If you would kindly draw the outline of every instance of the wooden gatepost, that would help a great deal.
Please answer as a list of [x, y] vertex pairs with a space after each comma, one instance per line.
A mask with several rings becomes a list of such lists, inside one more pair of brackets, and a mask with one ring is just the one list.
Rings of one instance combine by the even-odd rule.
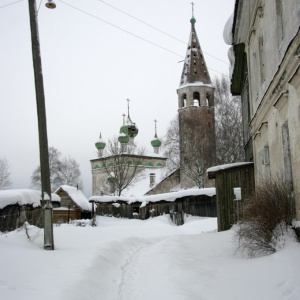
[[251, 162], [244, 162], [242, 163], [236, 163], [217, 166], [208, 169], [207, 171], [209, 179], [215, 179], [217, 206], [218, 232], [230, 229], [242, 216], [242, 210], [244, 201], [254, 190], [255, 185], [254, 180], [254, 164]]

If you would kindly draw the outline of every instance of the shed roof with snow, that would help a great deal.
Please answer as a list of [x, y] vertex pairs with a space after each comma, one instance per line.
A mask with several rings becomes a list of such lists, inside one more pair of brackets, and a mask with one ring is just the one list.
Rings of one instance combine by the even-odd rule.
[[[2, 209], [7, 206], [10, 205], [21, 205], [19, 206], [28, 205], [32, 205], [33, 207], [37, 207], [41, 206], [41, 191], [29, 189], [9, 189], [7, 190], [0, 190], [0, 209]], [[51, 198], [52, 202], [59, 202], [61, 201], [60, 197], [56, 194], [51, 193]]]
[[81, 190], [76, 187], [65, 185], [61, 185], [55, 192], [55, 194], [59, 194], [62, 192], [63, 192], [68, 195], [68, 196], [81, 210], [86, 211], [91, 211], [91, 205], [86, 197], [82, 192]]

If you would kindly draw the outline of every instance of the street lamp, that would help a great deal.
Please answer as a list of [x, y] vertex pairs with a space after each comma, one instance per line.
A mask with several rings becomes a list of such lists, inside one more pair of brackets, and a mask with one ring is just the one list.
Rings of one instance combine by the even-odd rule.
[[[41, 59], [39, 38], [37, 17], [36, 0], [28, 0], [29, 6], [30, 23], [32, 47], [33, 64], [35, 84], [38, 124], [39, 138], [40, 160], [41, 177], [42, 195], [42, 203], [44, 211], [44, 250], [54, 250], [53, 227], [52, 214], [51, 191], [49, 159], [48, 148], [47, 131], [46, 116], [45, 101], [43, 79]], [[50, 0], [45, 6], [53, 8], [57, 6]]]
[[48, 0], [48, 1], [45, 5], [47, 8], [52, 9], [56, 8], [56, 5], [54, 1], [50, 0]]

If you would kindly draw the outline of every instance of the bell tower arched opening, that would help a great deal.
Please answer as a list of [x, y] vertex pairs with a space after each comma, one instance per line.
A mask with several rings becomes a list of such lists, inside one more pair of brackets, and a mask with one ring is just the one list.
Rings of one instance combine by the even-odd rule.
[[194, 92], [193, 95], [193, 106], [198, 107], [200, 106], [200, 93], [198, 92]]
[[182, 95], [181, 104], [182, 109], [183, 108], [187, 106], [187, 99], [186, 94], [184, 94]]

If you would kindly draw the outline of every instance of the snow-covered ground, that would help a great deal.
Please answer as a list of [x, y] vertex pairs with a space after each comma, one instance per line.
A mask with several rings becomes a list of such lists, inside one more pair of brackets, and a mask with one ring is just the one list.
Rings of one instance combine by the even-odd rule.
[[188, 217], [185, 225], [177, 227], [170, 222], [169, 216], [167, 215], [144, 221], [97, 217], [98, 227], [66, 225], [54, 227], [55, 251], [43, 251], [43, 231], [32, 226], [28, 229], [32, 240], [28, 240], [24, 229], [0, 235], [0, 300], [28, 300], [51, 300], [87, 300], [91, 299], [112, 300], [193, 300], [198, 299], [213, 300], [261, 300], [293, 300], [300, 299], [300, 244], [290, 240], [286, 244], [285, 248], [272, 255], [253, 259], [242, 258], [236, 255], [233, 240], [233, 230], [220, 233], [216, 232], [216, 218]]

